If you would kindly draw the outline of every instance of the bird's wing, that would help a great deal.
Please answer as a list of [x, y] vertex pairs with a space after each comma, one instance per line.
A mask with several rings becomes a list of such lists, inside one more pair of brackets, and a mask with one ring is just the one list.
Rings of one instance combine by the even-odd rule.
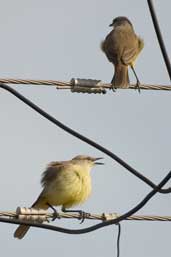
[[43, 172], [41, 180], [41, 185], [44, 187], [50, 182], [54, 180], [54, 178], [55, 180], [61, 170], [62, 169], [63, 169], [64, 164], [61, 162], [51, 162], [47, 167], [45, 171]]
[[123, 64], [128, 65], [132, 65], [132, 64], [135, 60], [137, 56], [138, 52], [137, 54], [137, 48], [130, 48], [128, 49], [124, 49], [121, 60], [122, 60]]
[[144, 40], [140, 37], [138, 37], [138, 41], [139, 51], [141, 51], [144, 47]]
[[142, 40], [139, 36], [138, 39], [136, 46], [135, 44], [134, 47], [130, 48], [126, 48], [123, 50], [122, 57], [122, 62], [126, 65], [133, 65], [133, 64], [141, 50], [142, 50], [144, 46], [144, 43], [143, 38]]

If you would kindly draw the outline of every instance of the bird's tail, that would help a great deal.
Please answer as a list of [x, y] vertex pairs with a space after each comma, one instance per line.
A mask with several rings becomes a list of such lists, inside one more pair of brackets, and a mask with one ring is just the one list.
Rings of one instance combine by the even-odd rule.
[[128, 70], [128, 66], [123, 64], [117, 64], [119, 65], [115, 65], [115, 72], [113, 78], [111, 82], [114, 88], [129, 88], [129, 81]]
[[25, 235], [29, 229], [31, 227], [27, 225], [20, 225], [16, 230], [14, 234], [14, 237], [20, 239], [22, 239]]
[[[19, 226], [14, 233], [14, 237], [20, 239], [22, 239], [25, 235], [29, 229], [31, 227], [27, 225], [19, 225]], [[39, 209], [44, 209], [44, 210], [48, 209], [48, 205], [45, 203], [41, 197], [41, 195], [32, 206], [32, 208]]]

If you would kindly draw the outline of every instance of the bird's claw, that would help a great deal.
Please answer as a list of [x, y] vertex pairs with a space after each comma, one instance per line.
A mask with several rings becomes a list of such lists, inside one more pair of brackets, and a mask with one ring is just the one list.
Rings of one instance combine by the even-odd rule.
[[60, 216], [59, 213], [57, 211], [53, 206], [48, 203], [46, 204], [53, 210], [53, 214], [52, 221], [56, 220], [58, 218], [59, 220]]
[[110, 83], [112, 84], [111, 88], [113, 92], [116, 92], [117, 88], [115, 84], [112, 82]]
[[87, 213], [81, 210], [68, 210], [63, 207], [62, 206], [62, 211], [66, 213], [78, 213], [79, 215], [78, 219], [81, 220], [80, 224], [82, 224], [86, 218], [89, 218], [91, 214], [89, 213]]
[[57, 219], [60, 219], [60, 216], [56, 209], [54, 209], [52, 220], [53, 221]]
[[79, 215], [80, 215], [79, 219], [81, 220], [80, 223], [81, 225], [83, 223], [85, 219], [90, 217], [90, 213], [87, 213], [83, 211], [79, 211]]
[[141, 85], [139, 81], [137, 81], [135, 88], [136, 89], [137, 89], [139, 93], [141, 93], [140, 89], [140, 85]]

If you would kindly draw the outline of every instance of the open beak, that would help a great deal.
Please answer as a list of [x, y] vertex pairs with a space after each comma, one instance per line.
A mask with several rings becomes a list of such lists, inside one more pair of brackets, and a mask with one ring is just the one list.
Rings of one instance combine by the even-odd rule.
[[102, 162], [96, 162], [99, 160], [104, 159], [101, 157], [97, 158], [94, 158], [94, 164], [97, 165], [104, 165], [104, 163]]

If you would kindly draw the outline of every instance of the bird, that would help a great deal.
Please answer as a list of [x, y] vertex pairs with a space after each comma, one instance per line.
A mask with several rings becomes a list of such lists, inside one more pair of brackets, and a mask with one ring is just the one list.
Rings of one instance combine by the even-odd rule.
[[[32, 206], [32, 208], [37, 209], [42, 209], [46, 210], [50, 207], [55, 210], [53, 206], [62, 206], [62, 211], [68, 212], [67, 208], [70, 208], [74, 206], [82, 203], [86, 201], [89, 196], [91, 192], [91, 179], [90, 172], [94, 165], [105, 164], [97, 161], [104, 158], [100, 158], [102, 157], [96, 158], [85, 155], [79, 155], [68, 161], [54, 162], [49, 163], [49, 164], [45, 170], [42, 175], [41, 182], [43, 189], [39, 196]], [[19, 226], [14, 233], [14, 238], [22, 239], [28, 231], [29, 227], [28, 225], [19, 225]], [[77, 210], [72, 210], [75, 212]]]
[[101, 46], [102, 51], [105, 53], [108, 59], [114, 66], [114, 75], [111, 82], [114, 92], [116, 88], [129, 88], [128, 66], [130, 66], [136, 78], [136, 86], [140, 93], [140, 82], [134, 68], [134, 64], [136, 59], [144, 46], [144, 42], [142, 38], [141, 38], [135, 34], [133, 26], [131, 22], [128, 18], [123, 16], [115, 17], [112, 22], [109, 26], [113, 28], [111, 32], [107, 35], [104, 41], [102, 41]]

